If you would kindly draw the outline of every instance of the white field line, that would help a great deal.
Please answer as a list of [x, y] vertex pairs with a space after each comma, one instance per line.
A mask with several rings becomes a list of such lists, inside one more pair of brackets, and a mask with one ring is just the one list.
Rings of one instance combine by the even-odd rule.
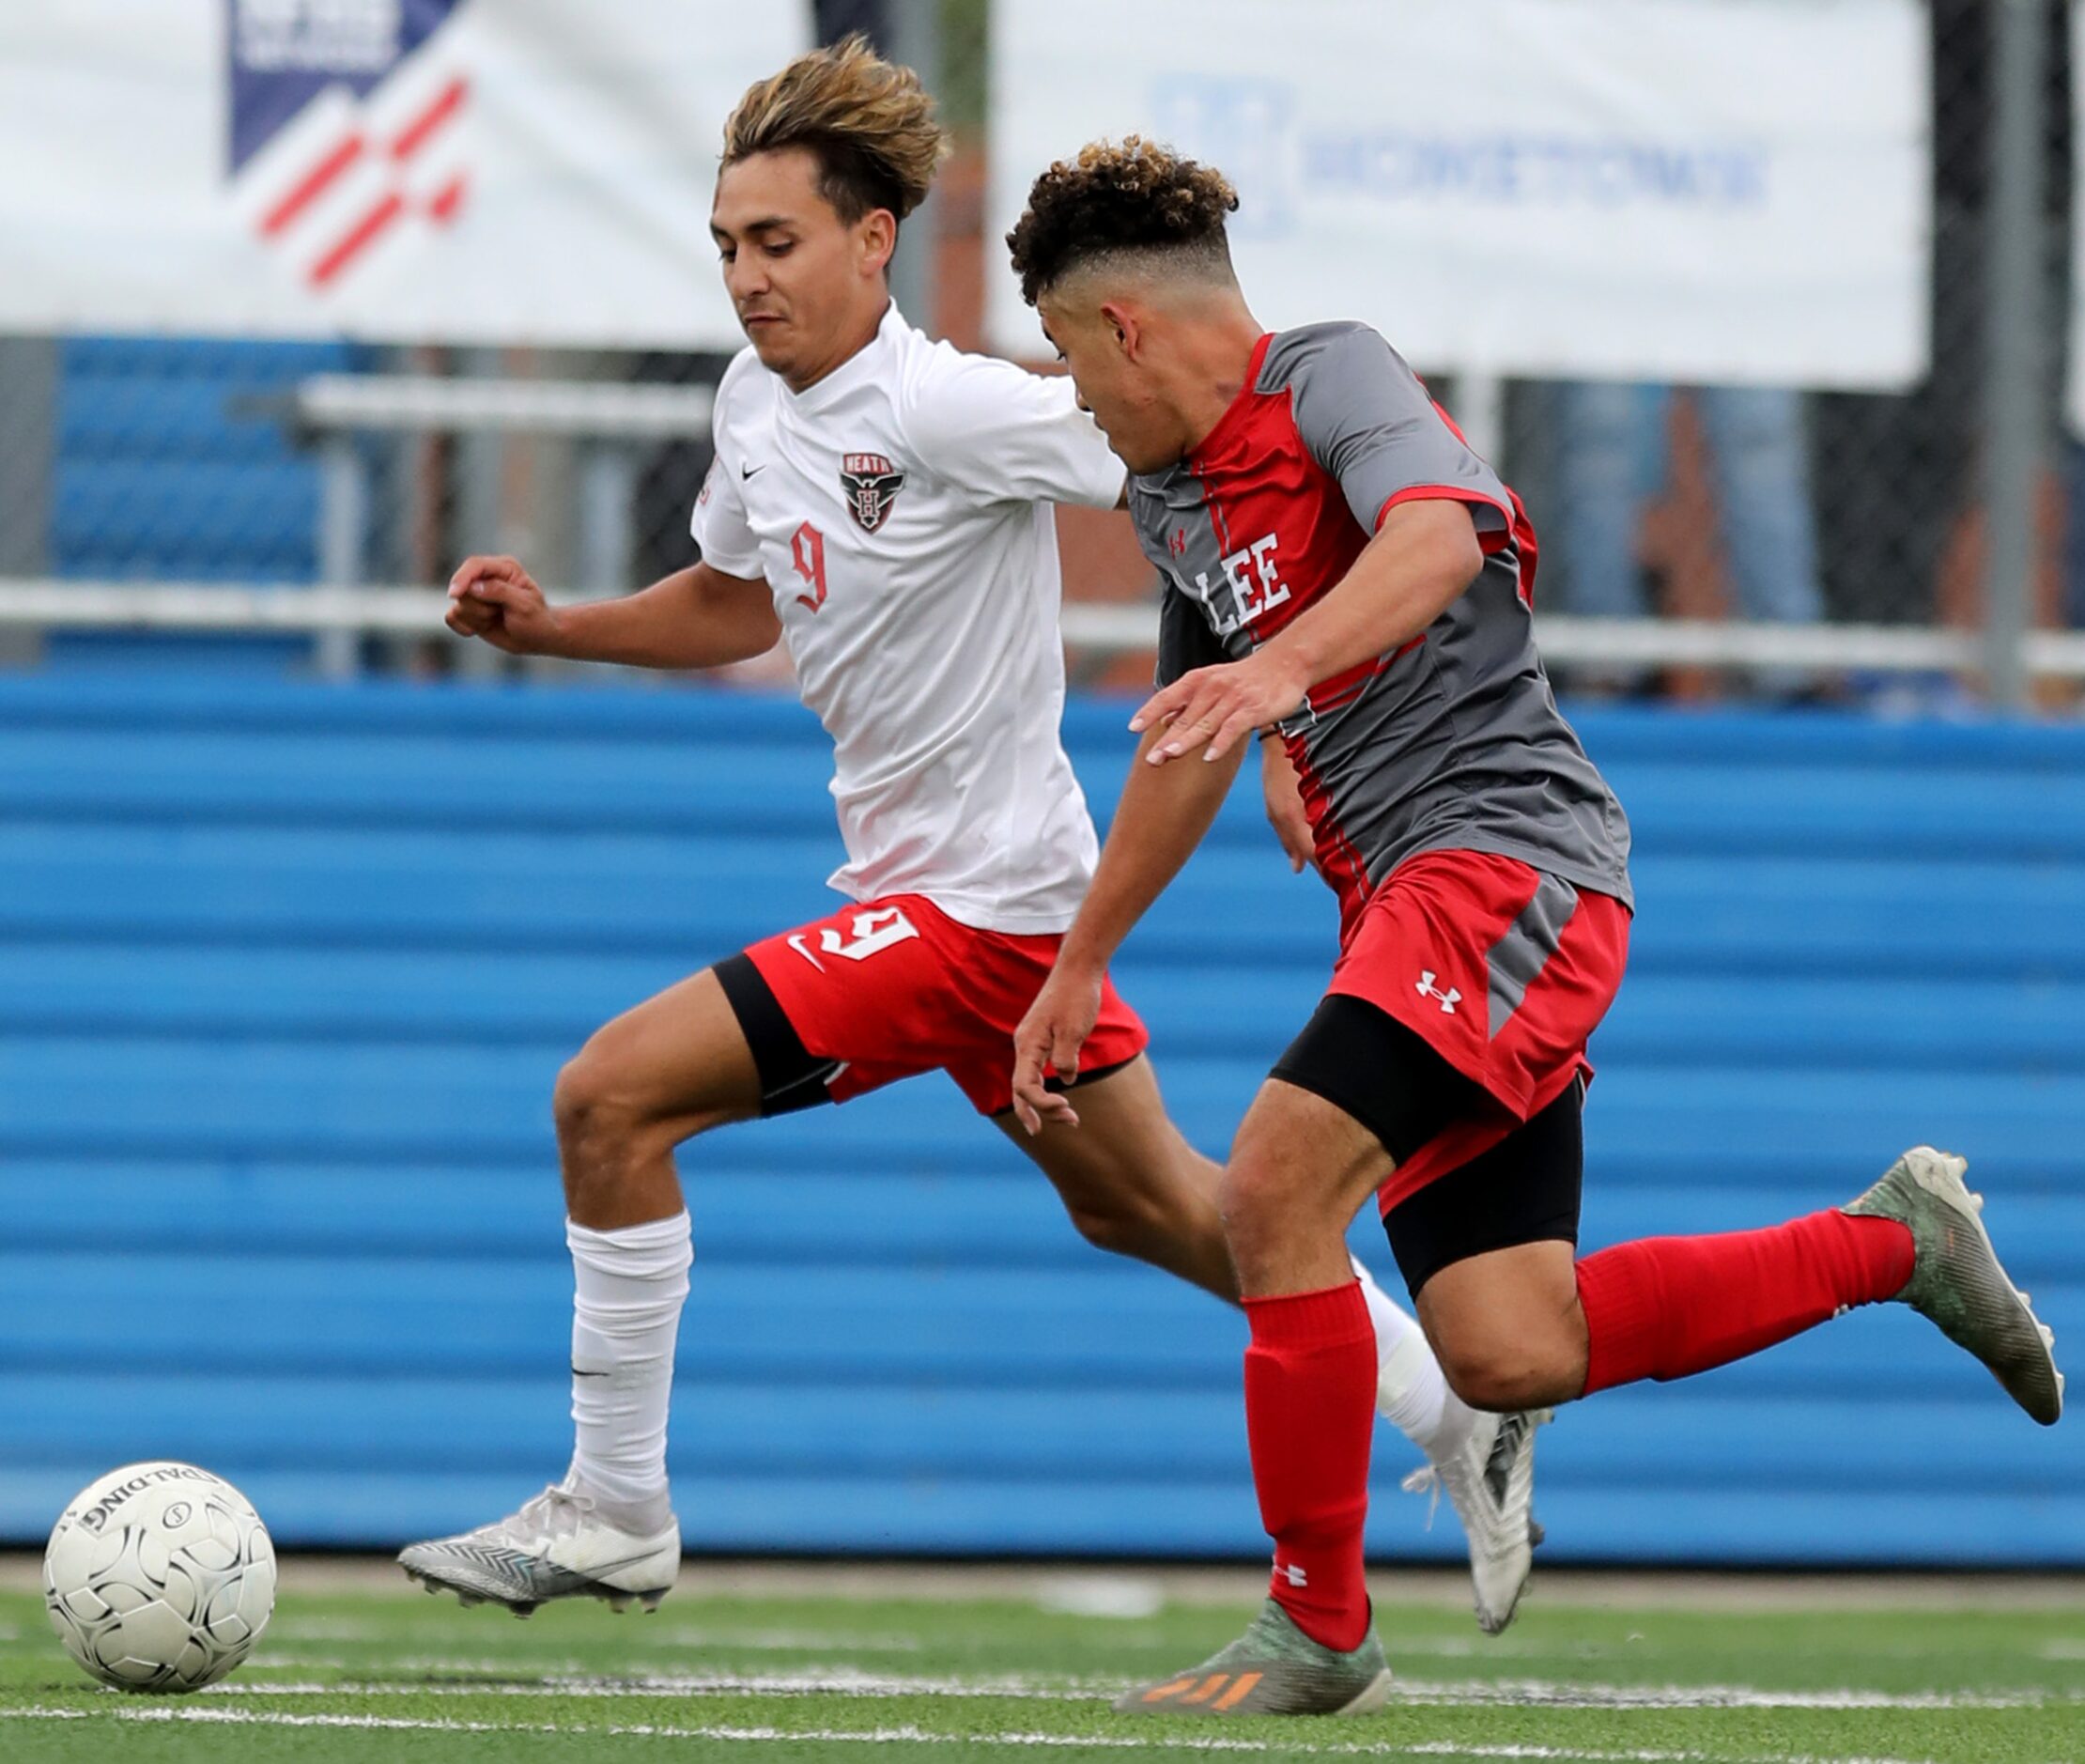
[[376, 1623], [334, 1617], [293, 1616], [289, 1617], [277, 1617], [268, 1632], [273, 1637], [295, 1644], [315, 1641], [338, 1641], [378, 1643], [396, 1640], [394, 1632]]
[[762, 1651], [829, 1652], [843, 1651], [910, 1653], [920, 1651], [924, 1644], [919, 1637], [908, 1635], [877, 1636], [790, 1630], [748, 1631], [720, 1628], [681, 1627], [641, 1635], [645, 1646], [681, 1646], [698, 1648], [725, 1648]]
[[[645, 1652], [669, 1648], [724, 1648], [755, 1653], [919, 1653], [924, 1644], [917, 1634], [841, 1634], [808, 1629], [657, 1629], [654, 1626], [633, 1641]], [[309, 1660], [309, 1663], [333, 1663], [301, 1656], [296, 1650], [314, 1641], [396, 1641], [396, 1634], [363, 1624], [315, 1621], [269, 1629], [266, 1645], [256, 1658], [258, 1663]], [[6, 1631], [0, 1631], [0, 1642], [16, 1639]]]
[[[383, 1659], [375, 1667], [387, 1674], [410, 1674], [472, 1676], [506, 1682], [525, 1675], [537, 1679], [554, 1679], [579, 1680], [602, 1675], [590, 1672], [587, 1663], [569, 1658], [531, 1658], [526, 1655], [470, 1658], [428, 1655]], [[212, 1687], [216, 1691], [238, 1691], [237, 1684]], [[272, 1663], [257, 1659], [252, 1663], [265, 1665]], [[363, 1663], [364, 1672], [373, 1669], [368, 1663]]]
[[1931, 1764], [1930, 1760], [1800, 1754], [1731, 1754], [1664, 1748], [1604, 1749], [1434, 1741], [1410, 1743], [1357, 1741], [1317, 1744], [1296, 1740], [1270, 1741], [1216, 1736], [1195, 1738], [1017, 1731], [937, 1733], [908, 1725], [858, 1728], [788, 1728], [760, 1725], [668, 1725], [650, 1724], [594, 1726], [255, 1711], [185, 1705], [178, 1707], [116, 1707], [106, 1711], [39, 1707], [0, 1710], [0, 1720], [90, 1720], [101, 1717], [129, 1722], [460, 1733], [549, 1733], [579, 1738], [656, 1738], [749, 1743], [796, 1743], [951, 1745], [973, 1749], [985, 1746], [1336, 1756], [1460, 1757], [1580, 1764]]
[[[214, 1697], [324, 1695], [525, 1696], [612, 1699], [628, 1697], [758, 1695], [844, 1695], [873, 1699], [906, 1696], [1076, 1701], [1110, 1698], [1122, 1688], [1120, 1680], [1068, 1676], [1057, 1680], [1016, 1675], [958, 1679], [883, 1675], [840, 1668], [756, 1674], [711, 1673], [600, 1677], [549, 1674], [532, 1683], [514, 1683], [512, 1663], [483, 1662], [441, 1663], [488, 1675], [483, 1683], [243, 1681], [215, 1685], [203, 1694]], [[1446, 1682], [1395, 1681], [1391, 1699], [1411, 1707], [1486, 1707], [1669, 1710], [1712, 1709], [1831, 1710], [1918, 1710], [2031, 1709], [2085, 1702], [2085, 1693], [2035, 1688], [1985, 1693], [1918, 1692], [1902, 1694], [1850, 1688], [1811, 1691], [1718, 1685], [1616, 1686], [1527, 1679]]]
[[[310, 1651], [308, 1646], [330, 1640], [378, 1641], [383, 1636], [330, 1636], [320, 1626], [278, 1636], [272, 1628], [248, 1664], [248, 1670], [300, 1666], [339, 1668], [380, 1666], [386, 1671], [582, 1674], [587, 1667], [576, 1659], [533, 1656], [525, 1649], [497, 1658], [425, 1654], [383, 1658], [378, 1662], [352, 1662], [334, 1654]], [[904, 1635], [881, 1637], [795, 1632], [736, 1632], [719, 1629], [654, 1629], [633, 1638], [630, 1652], [641, 1656], [677, 1648], [785, 1652], [830, 1656], [837, 1654], [916, 1654], [925, 1647], [920, 1638]]]
[[1743, 1709], [1824, 1710], [1913, 1710], [2030, 1709], [2085, 1701], [2085, 1693], [2056, 1691], [2036, 1687], [2014, 1691], [1890, 1693], [1848, 1687], [1815, 1691], [1762, 1689], [1740, 1685], [1629, 1686], [1506, 1679], [1445, 1683], [1408, 1681], [1393, 1686], [1393, 1695], [1416, 1706], [1492, 1706], [1614, 1710]]

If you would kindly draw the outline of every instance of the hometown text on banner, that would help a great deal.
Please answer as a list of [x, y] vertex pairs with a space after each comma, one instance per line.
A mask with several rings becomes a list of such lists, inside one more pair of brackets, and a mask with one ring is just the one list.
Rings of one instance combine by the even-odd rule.
[[[1374, 322], [1413, 361], [1449, 370], [1897, 389], [1923, 377], [1928, 358], [1930, 73], [1925, 21], [1915, 0], [996, 0], [992, 48], [991, 235], [996, 252], [1037, 171], [1092, 139], [1141, 132], [1226, 170], [1242, 195], [1230, 232], [1240, 273], [1259, 317], [1274, 328], [1337, 317]], [[1040, 335], [1001, 262], [988, 277], [992, 343], [1009, 352], [1038, 354]]]
[[0, 8], [0, 330], [163, 332], [257, 336], [339, 334], [374, 341], [734, 348], [744, 341], [723, 291], [706, 223], [724, 119], [743, 90], [809, 45], [809, 7], [713, 0], [66, 0], [65, 6]]

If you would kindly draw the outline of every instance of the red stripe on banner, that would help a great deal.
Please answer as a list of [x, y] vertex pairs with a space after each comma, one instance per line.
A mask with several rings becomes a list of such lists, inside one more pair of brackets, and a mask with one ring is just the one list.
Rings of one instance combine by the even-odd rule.
[[260, 229], [262, 236], [271, 238], [279, 234], [344, 171], [363, 153], [364, 143], [360, 133], [350, 133], [263, 218]]
[[467, 94], [467, 81], [458, 76], [392, 142], [391, 154], [395, 161], [402, 162], [409, 158], [459, 109]]
[[431, 199], [426, 208], [426, 212], [430, 218], [440, 223], [445, 223], [453, 219], [461, 205], [467, 187], [466, 178], [460, 175], [453, 179]]
[[383, 230], [404, 211], [404, 198], [394, 191], [371, 208], [363, 217], [313, 268], [309, 278], [315, 286], [322, 286], [332, 279]]

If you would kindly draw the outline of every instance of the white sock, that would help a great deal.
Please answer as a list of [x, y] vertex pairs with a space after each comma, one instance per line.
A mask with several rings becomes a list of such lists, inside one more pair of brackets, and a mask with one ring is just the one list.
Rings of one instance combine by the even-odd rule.
[[663, 1528], [671, 1516], [666, 1463], [666, 1429], [677, 1331], [692, 1259], [689, 1215], [684, 1211], [668, 1219], [601, 1232], [567, 1220], [566, 1234], [575, 1270], [575, 1317], [572, 1340], [573, 1417], [577, 1429], [572, 1478], [595, 1496], [612, 1524], [647, 1534]]
[[1361, 1261], [1351, 1257], [1375, 1330], [1379, 1368], [1378, 1410], [1430, 1459], [1445, 1458], [1467, 1442], [1475, 1415], [1448, 1386], [1432, 1350], [1416, 1320], [1401, 1309], [1383, 1292]]

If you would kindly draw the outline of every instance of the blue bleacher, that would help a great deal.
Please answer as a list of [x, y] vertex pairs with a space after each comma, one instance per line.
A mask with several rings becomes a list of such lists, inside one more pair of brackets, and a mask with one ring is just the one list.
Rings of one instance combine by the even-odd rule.
[[[793, 703], [718, 692], [632, 693], [53, 673], [0, 679], [0, 1154], [9, 1227], [0, 1250], [0, 1539], [37, 1541], [73, 1488], [126, 1457], [193, 1456], [246, 1485], [286, 1543], [382, 1545], [504, 1511], [564, 1466], [569, 1292], [548, 1097], [557, 1067], [602, 1018], [753, 936], [830, 908], [822, 878], [838, 859], [819, 728]], [[1640, 901], [1629, 984], [1599, 1040], [1588, 1120], [1587, 1242], [1754, 1225], [1846, 1198], [1904, 1145], [1926, 1137], [1970, 1153], [2002, 1246], [2064, 1345], [2085, 1333], [2085, 729], [1602, 708], [1579, 721], [1636, 823]], [[685, 1153], [699, 1253], [679, 1366], [672, 1466], [690, 1546], [708, 1550], [1259, 1555], [1237, 1386], [1243, 1323], [1172, 1280], [1088, 1249], [1020, 1155], [936, 1076], [852, 1105], [722, 1131]], [[1630, 1388], [1567, 1411], [1542, 1439], [1538, 1500], [1552, 1560], [2085, 1565], [2085, 1455], [2076, 1425], [2038, 1431], [1922, 1320], [1885, 1307], [1686, 1385]], [[1193, 1138], [1219, 1154], [1266, 1066], [1311, 1008], [1333, 951], [1331, 897], [1281, 864], [1248, 789], [1123, 954], [1118, 978], [1150, 1021], [1166, 1095]], [[1370, 1544], [1385, 1558], [1452, 1557], [1457, 1528], [1395, 1490], [1410, 1448], [1382, 1434]], [[1074, 703], [1069, 742], [1096, 807], [1111, 800], [1128, 753], [1121, 704]], [[1387, 1272], [1379, 1232], [1364, 1219], [1353, 1240]]]

